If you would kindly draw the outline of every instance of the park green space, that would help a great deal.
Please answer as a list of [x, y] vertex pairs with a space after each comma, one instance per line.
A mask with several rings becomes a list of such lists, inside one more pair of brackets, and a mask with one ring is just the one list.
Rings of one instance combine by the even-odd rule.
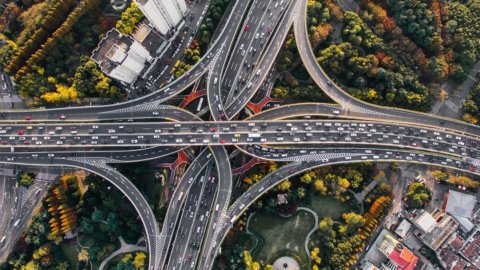
[[249, 225], [249, 229], [259, 240], [252, 253], [256, 261], [262, 260], [271, 263], [279, 256], [286, 253], [291, 254], [297, 254], [303, 262], [307, 262], [308, 258], [305, 249], [305, 240], [308, 233], [315, 227], [315, 220], [312, 214], [305, 211], [299, 211], [291, 217], [283, 217], [273, 214], [261, 211], [252, 216]]
[[333, 220], [340, 221], [343, 213], [350, 212], [351, 210], [346, 203], [342, 202], [331, 196], [322, 196], [318, 194], [315, 190], [311, 190], [308, 194], [309, 198], [309, 203], [305, 206], [311, 209], [317, 213], [320, 219], [324, 217], [331, 217]]

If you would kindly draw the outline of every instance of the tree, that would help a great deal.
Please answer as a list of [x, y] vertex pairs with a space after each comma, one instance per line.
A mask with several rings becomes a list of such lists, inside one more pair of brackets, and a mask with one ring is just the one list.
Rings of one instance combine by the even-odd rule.
[[410, 185], [406, 194], [407, 201], [407, 205], [412, 208], [423, 208], [430, 200], [430, 192], [424, 183], [419, 183], [415, 182]]
[[82, 248], [78, 254], [78, 260], [81, 261], [88, 261], [89, 257], [89, 253], [88, 250], [83, 248], [83, 250]]
[[28, 187], [32, 185], [34, 181], [34, 175], [28, 173], [24, 171], [17, 175], [17, 179], [18, 183], [22, 186]]
[[130, 7], [128, 7], [123, 13], [122, 12], [121, 19], [117, 21], [116, 26], [117, 30], [122, 33], [126, 35], [127, 35], [131, 34], [136, 26], [141, 20], [144, 16], [143, 14], [137, 6], [135, 2], [132, 1]]
[[297, 194], [300, 199], [304, 198], [306, 195], [306, 189], [302, 187], [299, 187], [297, 190]]
[[291, 183], [288, 179], [286, 179], [280, 183], [277, 187], [277, 189], [278, 189], [282, 191], [289, 191], [292, 184]]
[[317, 179], [316, 181], [315, 179], [314, 185], [316, 190], [322, 195], [326, 195], [328, 190], [324, 183], [321, 179]]
[[363, 181], [363, 175], [357, 170], [349, 167], [345, 175], [344, 176], [350, 183], [353, 189], [354, 188], [358, 188], [359, 186]]
[[448, 180], [448, 174], [440, 170], [435, 170], [431, 172], [433, 178], [437, 181], [444, 182]]
[[41, 97], [45, 102], [54, 104], [70, 102], [78, 102], [78, 94], [75, 88], [73, 87], [68, 87], [64, 85], [59, 84], [57, 85], [56, 86], [56, 92], [48, 92], [42, 95]]
[[39, 270], [40, 268], [38, 264], [39, 263], [33, 262], [35, 261], [31, 261], [26, 264], [26, 265], [21, 267], [21, 270]]
[[145, 265], [145, 261], [146, 257], [145, 253], [141, 252], [137, 252], [134, 259], [133, 264], [137, 270], [144, 269]]
[[315, 247], [311, 252], [311, 260], [316, 264], [320, 264], [321, 262], [321, 258], [318, 256], [320, 252], [320, 249], [317, 247]]
[[287, 87], [276, 87], [273, 91], [272, 97], [273, 96], [275, 98], [281, 98], [283, 99], [287, 97], [289, 92]]
[[351, 233], [360, 228], [365, 224], [365, 220], [363, 216], [355, 213], [353, 212], [349, 212], [351, 213], [346, 213], [342, 214], [342, 217], [346, 223], [346, 225], [341, 225], [339, 231], [341, 234]]

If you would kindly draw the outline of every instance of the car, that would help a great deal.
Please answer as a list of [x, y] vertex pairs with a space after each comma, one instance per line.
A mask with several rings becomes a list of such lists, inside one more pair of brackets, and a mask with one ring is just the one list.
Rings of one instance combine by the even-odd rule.
[[244, 27], [244, 31], [246, 31], [244, 32], [249, 31], [250, 27], [248, 24]]
[[58, 145], [62, 145], [63, 143], [63, 141], [57, 141], [56, 144]]
[[24, 119], [27, 120], [31, 120], [32, 118], [32, 116], [28, 115], [26, 115]]
[[157, 116], [159, 115], [159, 112], [154, 111], [153, 113], [152, 111], [152, 115]]
[[24, 130], [18, 130], [17, 133], [19, 135], [23, 135], [25, 133]]
[[225, 139], [220, 139], [220, 143], [222, 143], [222, 144], [226, 142]]
[[60, 114], [59, 117], [59, 119], [66, 119], [66, 115], [64, 114]]

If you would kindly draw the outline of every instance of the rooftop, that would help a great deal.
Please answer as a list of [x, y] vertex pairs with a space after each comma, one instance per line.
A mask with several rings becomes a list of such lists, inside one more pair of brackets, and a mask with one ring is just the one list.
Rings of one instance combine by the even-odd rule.
[[433, 232], [432, 231], [437, 223], [436, 221], [431, 214], [426, 211], [423, 211], [419, 216], [414, 219], [414, 222], [417, 227], [427, 233]]
[[465, 246], [460, 250], [461, 254], [473, 264], [478, 267], [480, 268], [480, 229], [478, 229], [466, 242]]
[[119, 64], [126, 58], [125, 51], [133, 44], [133, 39], [120, 33], [117, 29], [114, 28], [107, 32], [105, 36], [100, 42], [97, 47], [92, 54], [92, 58], [100, 67], [105, 73], [109, 73]]
[[451, 216], [437, 209], [430, 214], [422, 209], [417, 216], [418, 212], [414, 212], [410, 217], [412, 221], [420, 230], [415, 230], [415, 235], [425, 244], [434, 250], [436, 250], [458, 229], [458, 224], [456, 220]]
[[447, 203], [445, 209], [446, 212], [456, 216], [468, 218], [472, 217], [473, 210], [476, 203], [476, 197], [468, 194], [452, 190], [450, 190], [447, 196], [448, 196]]
[[399, 225], [397, 227], [395, 231], [395, 232], [399, 237], [404, 238], [406, 238], [405, 237], [412, 226], [412, 225], [407, 219], [403, 219]]
[[132, 35], [139, 43], [148, 50], [151, 55], [156, 55], [156, 51], [161, 47], [164, 42], [166, 42], [165, 38], [156, 31], [150, 27], [145, 23], [140, 23], [135, 31]]

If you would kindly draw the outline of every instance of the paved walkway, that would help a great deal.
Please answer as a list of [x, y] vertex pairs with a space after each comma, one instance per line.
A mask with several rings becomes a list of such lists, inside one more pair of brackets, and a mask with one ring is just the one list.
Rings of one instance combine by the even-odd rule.
[[312, 234], [318, 229], [319, 229], [319, 218], [317, 213], [311, 209], [310, 208], [302, 207], [298, 207], [297, 210], [297, 212], [302, 210], [310, 213], [314, 216], [315, 220], [315, 225], [313, 229], [308, 233], [306, 238], [305, 241], [305, 250], [308, 257], [310, 259], [311, 256], [310, 253], [308, 246], [309, 241]]
[[[291, 215], [285, 216], [282, 215], [282, 217], [290, 217], [296, 214], [300, 211], [305, 211], [313, 215], [315, 220], [315, 225], [312, 229], [307, 235], [304, 245], [305, 245], [305, 250], [309, 259], [310, 259], [310, 252], [308, 246], [309, 241], [311, 236], [315, 231], [319, 229], [319, 218], [317, 213], [311, 209], [310, 208], [302, 207], [298, 207], [296, 212], [295, 213]], [[248, 217], [246, 224], [246, 232], [249, 234], [256, 236], [256, 235], [249, 230], [249, 225], [251, 218], [256, 214], [254, 213]], [[254, 246], [250, 251], [253, 251], [256, 247], [258, 243], [258, 238], [257, 240], [255, 236], [256, 242]]]
[[146, 253], [146, 247], [142, 246], [134, 245], [132, 245], [125, 243], [122, 237], [118, 237], [121, 244], [121, 247], [117, 250], [115, 251], [103, 260], [99, 267], [99, 270], [103, 270], [110, 260], [116, 256], [123, 253], [128, 253], [138, 251], [145, 251]]

